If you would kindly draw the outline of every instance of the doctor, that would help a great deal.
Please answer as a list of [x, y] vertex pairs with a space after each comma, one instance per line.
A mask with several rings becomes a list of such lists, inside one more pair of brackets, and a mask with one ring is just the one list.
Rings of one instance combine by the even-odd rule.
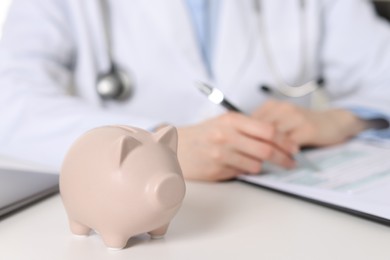
[[[264, 161], [270, 161], [288, 168], [295, 166], [290, 156], [304, 145], [321, 146], [342, 142], [362, 132], [368, 136], [386, 132], [372, 128], [386, 128], [390, 107], [390, 32], [387, 24], [376, 17], [370, 3], [362, 0], [291, 0], [249, 0], [201, 1], [179, 0], [153, 1], [137, 0], [129, 1], [97, 0], [91, 1], [69, 0], [13, 0], [0, 47], [0, 153], [59, 167], [68, 148], [76, 138], [89, 129], [106, 124], [125, 124], [152, 130], [164, 124], [177, 125], [179, 133], [179, 158], [186, 178], [205, 180], [225, 180], [242, 173], [258, 173]], [[280, 93], [284, 86], [297, 86], [319, 78], [326, 80], [323, 89], [329, 100], [329, 108], [315, 112], [309, 106], [315, 93], [298, 98], [289, 98]], [[194, 87], [199, 80], [215, 85], [237, 106], [250, 116], [227, 111], [211, 102]], [[114, 81], [121, 78], [127, 87], [118, 95], [107, 97], [107, 78], [115, 74]]]

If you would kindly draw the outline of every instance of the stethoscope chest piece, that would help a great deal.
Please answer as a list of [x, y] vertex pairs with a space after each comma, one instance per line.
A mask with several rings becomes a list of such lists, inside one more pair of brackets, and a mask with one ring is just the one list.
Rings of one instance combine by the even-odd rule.
[[124, 101], [129, 100], [133, 94], [134, 90], [133, 87], [133, 83], [131, 79], [128, 74], [123, 71], [114, 67], [107, 73], [101, 74], [98, 78], [96, 86], [96, 90], [99, 96], [104, 100], [109, 101], [107, 100]]

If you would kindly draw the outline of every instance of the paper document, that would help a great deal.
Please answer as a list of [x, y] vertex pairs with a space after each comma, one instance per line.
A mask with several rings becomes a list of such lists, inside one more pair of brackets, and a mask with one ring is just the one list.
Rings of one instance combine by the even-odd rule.
[[257, 176], [240, 176], [239, 179], [252, 183], [300, 196], [331, 204], [387, 219], [390, 225], [390, 149], [372, 145], [361, 141], [354, 141], [349, 143], [332, 147], [309, 151], [305, 153], [306, 158], [310, 160], [321, 171], [314, 171], [308, 168], [299, 168], [292, 170], [284, 170], [278, 167], [267, 165], [262, 173]]
[[346, 191], [351, 192], [366, 188], [373, 185], [382, 183], [386, 178], [390, 178], [390, 150], [386, 150], [373, 146], [361, 143], [353, 143], [340, 147], [327, 148], [317, 151], [313, 151], [305, 156], [320, 169], [316, 172], [310, 169], [303, 168], [287, 171], [281, 169], [275, 170], [268, 169], [266, 173], [262, 177], [265, 179], [280, 181], [286, 183], [302, 185], [310, 187], [315, 187], [338, 191]]

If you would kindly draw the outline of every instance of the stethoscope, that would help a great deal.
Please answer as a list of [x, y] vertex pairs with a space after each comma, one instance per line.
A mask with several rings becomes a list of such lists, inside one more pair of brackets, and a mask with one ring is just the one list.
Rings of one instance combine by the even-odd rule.
[[100, 0], [99, 5], [103, 21], [102, 20], [103, 27], [106, 50], [106, 53], [108, 60], [109, 65], [108, 70], [98, 75], [96, 86], [96, 91], [100, 98], [106, 101], [110, 100], [121, 101], [125, 101], [129, 99], [133, 95], [134, 89], [134, 83], [128, 74], [117, 66], [114, 61], [112, 48], [112, 44], [111, 39], [112, 39], [110, 22], [109, 18], [109, 14], [108, 5], [106, 0]]
[[[260, 85], [260, 90], [266, 93], [277, 92], [276, 94], [281, 94], [287, 97], [296, 98], [302, 97], [314, 92], [316, 90], [323, 85], [324, 78], [320, 77], [316, 80], [312, 80], [299, 86], [292, 86], [285, 81], [275, 63], [269, 43], [264, 23], [264, 18], [262, 12], [262, 0], [253, 0], [253, 7], [256, 13], [257, 22], [264, 55], [271, 73], [276, 82], [275, 86], [271, 87], [268, 85]], [[299, 17], [300, 31], [301, 65], [300, 67], [299, 78], [303, 78], [307, 75], [308, 53], [308, 49], [306, 45], [308, 41], [307, 36], [307, 22], [305, 17], [306, 7], [306, 0], [299, 0], [299, 5], [300, 13]]]
[[[109, 22], [108, 6], [106, 0], [100, 0], [100, 6], [103, 20], [104, 30], [104, 34], [107, 51], [106, 51], [109, 63], [109, 68], [106, 72], [102, 73], [98, 76], [96, 87], [97, 93], [102, 100], [109, 100], [122, 101], [130, 99], [134, 91], [134, 84], [128, 74], [119, 68], [115, 63], [113, 57], [111, 40], [111, 30]], [[261, 85], [261, 90], [264, 92], [271, 92], [276, 91], [284, 96], [293, 98], [302, 97], [315, 91], [319, 87], [318, 80], [313, 80], [299, 86], [292, 86], [285, 82], [282, 76], [274, 61], [269, 44], [264, 24], [264, 19], [262, 15], [261, 4], [262, 0], [253, 0], [253, 6], [256, 13], [264, 54], [271, 72], [276, 82], [276, 86], [271, 88], [269, 85]], [[300, 30], [302, 61], [300, 75], [303, 79], [306, 75], [307, 71], [307, 58], [308, 54], [306, 46], [307, 38], [306, 26], [306, 21], [304, 13], [306, 8], [306, 0], [299, 0], [300, 8], [301, 12], [300, 17]]]

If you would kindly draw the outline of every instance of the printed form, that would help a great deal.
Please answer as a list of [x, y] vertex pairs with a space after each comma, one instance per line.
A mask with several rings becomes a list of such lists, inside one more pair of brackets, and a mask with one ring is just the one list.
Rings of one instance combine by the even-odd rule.
[[389, 220], [390, 225], [390, 149], [373, 145], [362, 141], [356, 140], [346, 144], [325, 148], [309, 151], [304, 153], [305, 157], [311, 161], [320, 171], [315, 171], [308, 168], [299, 168], [292, 170], [286, 170], [270, 165], [266, 165], [262, 173], [257, 176], [248, 176], [244, 175], [239, 177], [240, 180], [271, 188], [296, 195], [348, 209], [357, 211]]

